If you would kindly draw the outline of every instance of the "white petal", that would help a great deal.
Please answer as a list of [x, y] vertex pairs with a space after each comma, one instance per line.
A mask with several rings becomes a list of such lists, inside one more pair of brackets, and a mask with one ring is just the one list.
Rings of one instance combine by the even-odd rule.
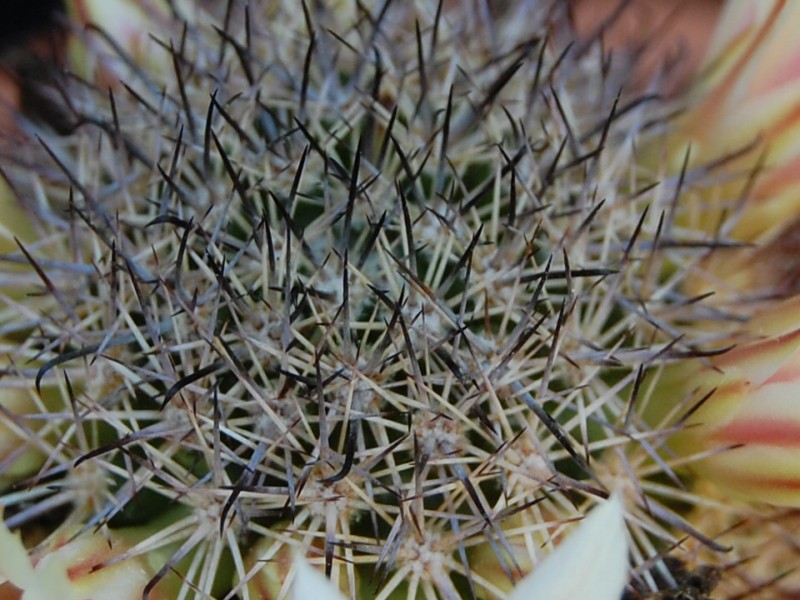
[[309, 565], [303, 558], [298, 556], [295, 560], [295, 573], [292, 596], [293, 600], [345, 600], [345, 598], [337, 588], [320, 572]]
[[615, 493], [607, 502], [593, 510], [567, 538], [557, 546], [556, 551], [535, 568], [533, 572], [521, 581], [509, 596], [507, 600], [620, 600], [628, 579], [628, 559], [627, 534], [624, 522], [622, 499]]
[[60, 559], [47, 560], [48, 556], [40, 561], [39, 567], [35, 571], [19, 533], [12, 533], [5, 525], [2, 518], [2, 507], [0, 507], [0, 582], [9, 581], [23, 591], [22, 600], [50, 600], [54, 598], [59, 598], [63, 600], [71, 600], [75, 597], [73, 589], [67, 574], [67, 568]]
[[0, 510], [0, 558], [0, 582], [9, 581], [17, 587], [24, 590], [35, 580], [34, 570], [27, 552], [20, 538], [19, 533], [11, 533], [5, 525], [2, 519], [2, 510]]
[[49, 555], [42, 558], [37, 566], [35, 580], [25, 590], [21, 600], [77, 600], [78, 597], [74, 586], [67, 574], [67, 566], [61, 557]]

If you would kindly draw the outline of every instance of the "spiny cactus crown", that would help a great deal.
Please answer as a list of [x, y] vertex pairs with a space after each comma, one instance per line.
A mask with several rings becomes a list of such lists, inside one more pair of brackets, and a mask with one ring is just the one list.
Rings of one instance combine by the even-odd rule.
[[[637, 575], [654, 587], [647, 562], [675, 540], [667, 525], [683, 525], [669, 507], [677, 492], [662, 483], [669, 458], [660, 448], [664, 435], [650, 432], [638, 417], [641, 373], [667, 355], [693, 350], [678, 325], [685, 309], [675, 286], [685, 261], [674, 224], [677, 182], [641, 166], [640, 147], [657, 134], [664, 107], [656, 99], [621, 97], [619, 74], [595, 45], [571, 43], [560, 3], [527, 2], [486, 14], [464, 6], [419, 1], [400, 3], [228, 3], [215, 9], [174, 7], [170, 25], [153, 33], [162, 53], [149, 65], [136, 65], [118, 48], [96, 66], [122, 74], [111, 90], [72, 77], [64, 109], [75, 129], [63, 138], [44, 131], [6, 172], [32, 222], [32, 234], [8, 255], [2, 317], [8, 359], [4, 383], [28, 409], [0, 416], [20, 448], [0, 455], [7, 470], [27, 451], [40, 457], [0, 497], [10, 527], [77, 525], [77, 532], [137, 527], [150, 532], [121, 556], [163, 556], [146, 595], [180, 574], [180, 593], [257, 598], [258, 573], [296, 548], [321, 564], [347, 594], [379, 597], [496, 597], [551, 548], [566, 523], [612, 489], [625, 488]], [[264, 577], [279, 589], [286, 571]]]

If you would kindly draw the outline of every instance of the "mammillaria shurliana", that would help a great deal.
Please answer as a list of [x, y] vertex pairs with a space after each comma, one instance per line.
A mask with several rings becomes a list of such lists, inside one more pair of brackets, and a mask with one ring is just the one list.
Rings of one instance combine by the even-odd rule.
[[[1, 324], [5, 358], [0, 444], [5, 525], [21, 532], [36, 565], [59, 551], [72, 582], [122, 564], [147, 577], [130, 580], [120, 597], [266, 598], [287, 596], [298, 556], [321, 569], [348, 598], [500, 598], [556, 548], [575, 522], [615, 491], [627, 524], [630, 592], [644, 594], [677, 585], [664, 558], [687, 534], [720, 551], [682, 516], [696, 499], [671, 470], [675, 456], [664, 442], [674, 430], [640, 418], [647, 401], [644, 373], [664, 360], [711, 355], [719, 348], [690, 325], [704, 310], [680, 289], [686, 263], [716, 241], [695, 237], [683, 244], [681, 192], [695, 180], [640, 161], [640, 148], [662, 140], [672, 108], [653, 95], [626, 96], [624, 75], [596, 44], [572, 39], [564, 3], [530, 1], [479, 10], [471, 3], [151, 2], [151, 48], [141, 62], [98, 26], [75, 34], [106, 53], [85, 78], [66, 73], [60, 82], [69, 134], [58, 136], [37, 120], [19, 121], [29, 143], [5, 152], [3, 172], [33, 231], [4, 255]], [[107, 543], [90, 560], [81, 551], [102, 537]], [[74, 565], [62, 549], [75, 548]]]

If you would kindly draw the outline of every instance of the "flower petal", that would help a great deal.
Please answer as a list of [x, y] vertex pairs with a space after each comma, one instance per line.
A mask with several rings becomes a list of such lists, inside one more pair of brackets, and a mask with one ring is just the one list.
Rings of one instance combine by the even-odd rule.
[[555, 552], [535, 568], [533, 572], [519, 583], [507, 600], [531, 600], [541, 598], [552, 600], [619, 600], [628, 580], [628, 559], [627, 534], [624, 521], [622, 500], [618, 494], [613, 494], [607, 502], [593, 510], [590, 514], [566, 540], [559, 544]]
[[13, 533], [7, 528], [2, 520], [2, 510], [0, 506], [0, 583], [7, 580], [16, 587], [23, 591], [22, 600], [50, 600], [55, 597], [64, 600], [71, 600], [75, 598], [67, 573], [67, 569], [64, 563], [59, 559], [54, 558], [35, 571], [28, 554], [23, 544], [19, 533]]
[[339, 591], [326, 577], [307, 563], [302, 557], [298, 556], [295, 560], [295, 575], [292, 594], [293, 600], [345, 600], [344, 596]]

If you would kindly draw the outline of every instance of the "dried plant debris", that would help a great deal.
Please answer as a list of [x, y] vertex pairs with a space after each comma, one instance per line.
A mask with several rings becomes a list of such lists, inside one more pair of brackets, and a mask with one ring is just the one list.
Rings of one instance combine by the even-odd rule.
[[645, 599], [652, 600], [709, 600], [713, 598], [712, 593], [719, 583], [721, 572], [719, 568], [709, 565], [701, 565], [694, 569], [688, 568], [683, 562], [676, 558], [667, 556], [659, 566], [666, 567], [669, 576], [665, 576], [662, 570], [656, 569], [650, 570], [658, 586], [659, 591], [654, 592], [637, 585], [623, 596], [623, 600]]

